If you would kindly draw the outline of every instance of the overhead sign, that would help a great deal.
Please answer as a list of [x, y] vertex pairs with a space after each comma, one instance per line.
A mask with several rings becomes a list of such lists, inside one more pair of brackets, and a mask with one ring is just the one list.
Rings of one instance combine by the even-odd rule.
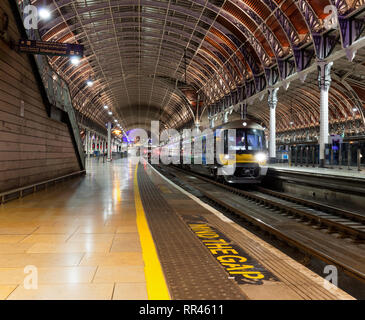
[[22, 52], [32, 54], [50, 55], [53, 56], [78, 56], [82, 57], [84, 49], [83, 45], [75, 44], [64, 43], [43, 41], [33, 40], [25, 40], [21, 39], [19, 42], [19, 50]]

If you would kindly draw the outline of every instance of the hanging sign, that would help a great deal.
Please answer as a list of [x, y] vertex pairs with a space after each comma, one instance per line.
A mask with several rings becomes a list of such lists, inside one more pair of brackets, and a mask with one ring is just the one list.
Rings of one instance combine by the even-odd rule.
[[25, 40], [21, 39], [19, 42], [19, 48], [20, 52], [31, 54], [35, 54], [55, 56], [78, 56], [82, 57], [84, 49], [83, 45], [66, 43], [53, 42], [33, 40]]

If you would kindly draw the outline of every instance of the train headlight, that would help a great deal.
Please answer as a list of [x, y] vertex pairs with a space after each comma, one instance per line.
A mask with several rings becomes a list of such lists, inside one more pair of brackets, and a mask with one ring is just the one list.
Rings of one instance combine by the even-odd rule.
[[267, 155], [264, 153], [257, 153], [255, 157], [257, 162], [265, 162], [267, 159]]

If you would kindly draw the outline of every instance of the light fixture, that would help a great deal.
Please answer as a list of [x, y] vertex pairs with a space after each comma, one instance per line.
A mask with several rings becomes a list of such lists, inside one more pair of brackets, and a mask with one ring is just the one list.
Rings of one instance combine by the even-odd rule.
[[263, 162], [267, 160], [267, 155], [264, 153], [257, 153], [255, 156], [257, 162]]
[[104, 109], [108, 109], [109, 107], [106, 105], [104, 105]]
[[44, 8], [40, 8], [38, 11], [38, 15], [40, 19], [45, 20], [49, 20], [51, 17], [51, 13], [48, 9]]
[[114, 114], [110, 111], [107, 113], [110, 115]]
[[113, 119], [115, 120], [113, 121], [117, 123], [119, 121], [117, 119]]
[[353, 110], [353, 112], [357, 112], [358, 110], [359, 109], [355, 107], [351, 110]]
[[92, 87], [94, 83], [92, 80], [88, 80], [86, 83], [88, 87]]
[[247, 122], [243, 122], [243, 126], [246, 127], [247, 126]]
[[80, 57], [78, 56], [72, 56], [70, 60], [72, 64], [76, 65], [77, 67], [80, 63]]

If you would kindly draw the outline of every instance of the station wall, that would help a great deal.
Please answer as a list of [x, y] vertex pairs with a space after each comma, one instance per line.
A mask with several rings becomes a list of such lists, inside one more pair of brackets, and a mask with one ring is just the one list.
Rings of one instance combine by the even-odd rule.
[[[61, 122], [53, 120], [48, 117], [28, 56], [24, 54], [19, 54], [15, 51], [10, 49], [8, 45], [0, 39], [0, 192], [13, 189], [78, 171], [80, 168], [67, 125]], [[19, 39], [20, 35], [16, 23], [9, 6], [8, 1], [0, 1], [0, 13], [5, 12], [9, 18], [9, 34], [12, 39]]]

